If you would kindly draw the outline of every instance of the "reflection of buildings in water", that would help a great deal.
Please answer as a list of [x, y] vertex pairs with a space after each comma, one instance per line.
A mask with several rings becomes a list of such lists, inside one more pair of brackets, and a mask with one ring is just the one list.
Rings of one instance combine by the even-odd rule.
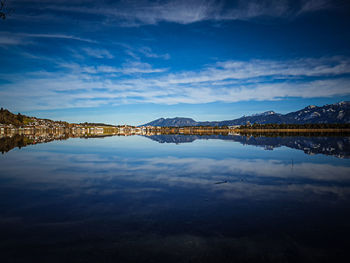
[[0, 151], [3, 153], [7, 152], [16, 147], [20, 147], [19, 148], [34, 144], [50, 142], [56, 140], [64, 140], [68, 138], [67, 134], [63, 133], [47, 133], [37, 134], [39, 133], [33, 134], [24, 134], [12, 133], [14, 134], [9, 134], [5, 135], [1, 134], [0, 137]]
[[152, 127], [138, 127], [124, 126], [120, 126], [122, 127], [118, 127], [118, 130], [117, 135], [127, 136], [138, 135], [145, 135], [143, 136], [161, 134], [160, 129], [159, 129]]
[[84, 137], [89, 137], [104, 136], [104, 129], [99, 127], [91, 128], [39, 128], [27, 128], [7, 129], [5, 133], [0, 133], [0, 151], [3, 153], [7, 152], [16, 147], [20, 148], [29, 145], [41, 143], [45, 143], [50, 142], [56, 140], [64, 140], [76, 137], [80, 138]]
[[265, 145], [264, 148], [266, 150], [272, 150], [275, 148], [273, 146], [269, 145]]

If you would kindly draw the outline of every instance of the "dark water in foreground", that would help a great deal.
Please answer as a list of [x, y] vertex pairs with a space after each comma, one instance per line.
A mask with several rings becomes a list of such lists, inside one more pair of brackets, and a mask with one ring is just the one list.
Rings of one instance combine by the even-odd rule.
[[0, 262], [349, 262], [348, 246], [350, 239], [350, 148], [349, 137], [270, 137], [155, 135], [150, 137], [132, 136], [83, 139], [74, 138], [13, 149], [0, 156]]

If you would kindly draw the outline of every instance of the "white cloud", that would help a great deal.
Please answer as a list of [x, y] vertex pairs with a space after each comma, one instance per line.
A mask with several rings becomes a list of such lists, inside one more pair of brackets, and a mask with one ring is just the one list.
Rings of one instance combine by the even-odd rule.
[[0, 32], [1, 36], [0, 37], [0, 45], [20, 45], [33, 44], [35, 43], [29, 39], [38, 38], [48, 38], [61, 39], [74, 40], [91, 43], [96, 43], [96, 41], [90, 39], [78, 37], [73, 35], [59, 34], [44, 34], [22, 33], [15, 33], [7, 32], [1, 31], [3, 32]]
[[21, 37], [36, 38], [53, 38], [64, 39], [75, 40], [92, 43], [96, 43], [96, 41], [90, 39], [78, 37], [73, 35], [59, 34], [42, 34], [24, 33], [17, 33], [16, 35]]
[[23, 44], [23, 43], [20, 38], [7, 36], [0, 36], [0, 45], [4, 46], [9, 45], [18, 45]]
[[150, 64], [136, 61], [132, 62], [130, 62], [122, 64], [123, 67], [121, 72], [124, 74], [143, 73], [158, 73], [165, 72], [167, 69], [162, 68], [156, 69], [153, 68]]
[[139, 52], [143, 54], [145, 57], [152, 58], [158, 58], [167, 59], [165, 60], [170, 59], [170, 55], [166, 53], [167, 54], [158, 54], [153, 52], [151, 48], [147, 47], [143, 47], [139, 49]]
[[331, 7], [330, 1], [326, 0], [303, 0], [302, 3], [301, 10], [300, 8], [300, 13], [305, 12], [317, 11], [319, 10], [326, 9]]
[[99, 58], [106, 58], [111, 59], [115, 57], [107, 50], [105, 49], [84, 48], [83, 47], [83, 51], [88, 55], [92, 57]]
[[[110, 104], [152, 103], [167, 104], [189, 103], [191, 104], [217, 102], [233, 102], [255, 100], [278, 100], [289, 97], [311, 98], [350, 95], [350, 59], [343, 57], [329, 57], [327, 58], [306, 58], [284, 61], [264, 61], [260, 60], [242, 61], [225, 61], [216, 63], [197, 71], [187, 71], [175, 73], [169, 73], [163, 68], [153, 68], [150, 64], [137, 61], [131, 61], [123, 64], [119, 67], [104, 65], [93, 66], [70, 63], [64, 63], [58, 64], [62, 71], [52, 73], [43, 71], [19, 74], [4, 74], [0, 77], [10, 83], [3, 84], [0, 93], [0, 103], [4, 106], [14, 108], [18, 110], [30, 110], [75, 107], [89, 107]], [[20, 102], [17, 97], [21, 97]]]
[[162, 68], [153, 68], [149, 63], [145, 63], [137, 61], [130, 62], [122, 63], [121, 67], [117, 67], [105, 65], [93, 66], [81, 66], [75, 63], [64, 63], [60, 64], [61, 67], [68, 68], [79, 74], [85, 73], [92, 74], [117, 73], [128, 75], [137, 74], [142, 74], [159, 73], [164, 72], [168, 69]]
[[125, 26], [137, 26], [145, 24], [157, 24], [161, 22], [170, 22], [182, 24], [188, 24], [201, 21], [246, 20], [262, 17], [275, 17], [293, 18], [301, 14], [329, 8], [332, 6], [329, 0], [304, 0], [300, 2], [296, 2], [285, 0], [248, 0], [250, 1], [239, 0], [233, 3], [229, 1], [201, 0], [194, 0], [190, 1], [182, 0], [153, 1], [145, 0], [139, 0], [137, 1], [119, 1], [112, 4], [105, 5], [100, 2], [93, 2], [87, 6], [80, 6], [75, 3], [71, 3], [63, 1], [54, 1], [49, 4], [44, 5], [43, 10], [52, 10], [60, 12], [73, 13], [81, 13], [106, 17], [105, 22]]

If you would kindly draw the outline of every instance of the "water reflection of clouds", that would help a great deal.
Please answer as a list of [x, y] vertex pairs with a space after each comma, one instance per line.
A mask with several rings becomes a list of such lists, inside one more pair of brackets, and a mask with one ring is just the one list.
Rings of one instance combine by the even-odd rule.
[[[97, 154], [68, 154], [49, 152], [13, 152], [1, 159], [0, 177], [5, 184], [19, 187], [47, 189], [66, 189], [71, 190], [72, 194], [87, 193], [96, 193], [100, 195], [106, 195], [121, 192], [134, 194], [139, 193], [162, 191], [166, 191], [168, 187], [181, 187], [185, 189], [199, 189], [214, 192], [228, 198], [272, 198], [277, 195], [295, 195], [306, 192], [317, 195], [332, 194], [344, 199], [350, 194], [350, 167], [325, 163], [315, 163], [305, 162], [292, 164], [277, 160], [224, 158], [219, 160], [208, 158], [185, 158], [169, 156], [148, 158], [145, 156], [137, 158]], [[228, 183], [214, 184], [219, 181], [226, 181]]]

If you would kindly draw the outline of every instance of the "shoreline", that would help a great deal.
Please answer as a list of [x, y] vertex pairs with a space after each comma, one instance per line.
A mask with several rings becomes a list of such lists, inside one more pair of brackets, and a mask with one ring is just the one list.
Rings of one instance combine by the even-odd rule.
[[179, 128], [161, 127], [149, 127], [145, 128], [139, 127], [116, 127], [72, 128], [47, 128], [38, 127], [34, 128], [0, 128], [0, 137], [5, 137], [17, 134], [26, 136], [34, 135], [38, 136], [43, 135], [65, 135], [74, 137], [113, 136], [121, 136], [142, 135], [146, 136], [159, 135], [221, 135], [225, 136], [230, 135], [240, 135], [247, 136], [251, 135], [256, 136], [321, 136], [350, 136], [350, 128], [321, 128], [317, 129], [313, 128], [307, 129], [303, 128], [297, 129], [282, 129], [278, 128], [274, 129], [249, 129], [209, 127], [207, 128], [202, 127], [198, 128], [194, 127]]
[[258, 133], [258, 132], [262, 133], [267, 132], [265, 133], [276, 132], [283, 132], [290, 133], [288, 132], [295, 133], [313, 132], [320, 133], [326, 133], [331, 132], [338, 133], [350, 133], [350, 129], [346, 128], [322, 128], [318, 129], [312, 128], [308, 129], [302, 128], [304, 129], [280, 129], [276, 128], [278, 129], [234, 129], [235, 131], [244, 132], [249, 132]]

